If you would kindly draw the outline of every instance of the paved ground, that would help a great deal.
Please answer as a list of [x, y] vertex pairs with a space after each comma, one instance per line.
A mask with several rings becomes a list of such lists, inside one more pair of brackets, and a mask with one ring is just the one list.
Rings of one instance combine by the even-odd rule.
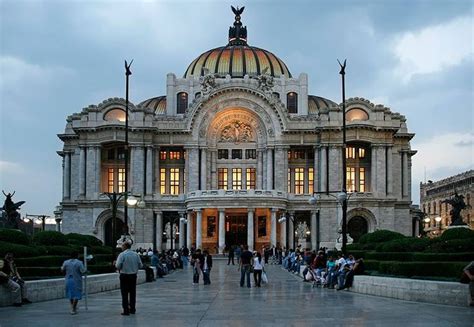
[[270, 281], [269, 285], [261, 288], [240, 288], [238, 282], [240, 277], [236, 266], [227, 266], [223, 260], [215, 260], [215, 266], [211, 275], [212, 285], [192, 285], [191, 270], [179, 271], [156, 282], [148, 283], [138, 286], [137, 315], [121, 316], [120, 293], [116, 291], [90, 295], [88, 312], [84, 307], [84, 300], [80, 304], [79, 313], [72, 317], [68, 312], [68, 303], [65, 299], [31, 304], [20, 308], [8, 307], [0, 308], [0, 326], [57, 326], [128, 326], [270, 326], [456, 326], [474, 326], [474, 308], [425, 304], [375, 297], [348, 292], [314, 288], [309, 284], [283, 270], [278, 266], [268, 266], [267, 271]]

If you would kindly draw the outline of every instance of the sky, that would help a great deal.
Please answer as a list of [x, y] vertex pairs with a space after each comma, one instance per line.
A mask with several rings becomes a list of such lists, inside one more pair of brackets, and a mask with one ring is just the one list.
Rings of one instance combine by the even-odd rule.
[[294, 0], [211, 1], [51, 0], [0, 0], [0, 189], [7, 193], [15, 191], [14, 201], [27, 201], [21, 208], [21, 214], [51, 214], [62, 198], [62, 159], [55, 153], [63, 148], [57, 135], [64, 131], [67, 116], [112, 97], [125, 97], [124, 59], [134, 59], [130, 84], [130, 102], [137, 104], [145, 99], [166, 94], [166, 74], [171, 72], [181, 77], [192, 60], [209, 49], [227, 44], [228, 28], [235, 21], [229, 5], [246, 7], [242, 17], [243, 24], [247, 26], [249, 44], [271, 51], [284, 61], [294, 76], [307, 72], [309, 78], [309, 93], [341, 103], [340, 77], [337, 59], [347, 58], [346, 79], [346, 98], [362, 97], [376, 104], [382, 104], [406, 117], [409, 132], [416, 134], [410, 146], [419, 152], [412, 159], [412, 197], [414, 205], [419, 203], [419, 183], [428, 180], [435, 181], [472, 169], [474, 160], [473, 25], [474, 10], [472, 1], [456, 0], [352, 0], [312, 1]]

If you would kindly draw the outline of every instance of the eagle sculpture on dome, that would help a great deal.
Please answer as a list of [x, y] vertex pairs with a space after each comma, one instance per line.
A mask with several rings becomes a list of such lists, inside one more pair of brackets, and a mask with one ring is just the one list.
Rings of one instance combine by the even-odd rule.
[[243, 13], [245, 6], [239, 9], [238, 5], [237, 8], [237, 10], [235, 7], [231, 6], [233, 12], [236, 16], [240, 16]]

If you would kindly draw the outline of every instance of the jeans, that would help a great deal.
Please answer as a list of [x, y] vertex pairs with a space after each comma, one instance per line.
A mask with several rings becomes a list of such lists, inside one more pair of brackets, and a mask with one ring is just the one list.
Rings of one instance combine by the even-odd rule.
[[189, 263], [189, 260], [187, 256], [181, 256], [181, 260], [183, 264], [183, 268], [187, 268]]
[[346, 273], [346, 271], [342, 270], [343, 271], [338, 271], [337, 274], [338, 288], [342, 289], [344, 286], [345, 279]]
[[251, 287], [250, 278], [250, 265], [243, 265], [241, 269], [241, 271], [240, 286], [242, 287], [244, 286], [245, 276], [247, 279], [247, 287], [249, 288]]
[[254, 270], [254, 280], [255, 284], [257, 287], [261, 287], [262, 274], [262, 270]]
[[204, 285], [208, 285], [211, 284], [210, 277], [210, 269], [206, 270], [204, 270], [203, 273], [203, 277]]
[[198, 284], [199, 282], [199, 278], [200, 272], [197, 268], [193, 268], [193, 283]]

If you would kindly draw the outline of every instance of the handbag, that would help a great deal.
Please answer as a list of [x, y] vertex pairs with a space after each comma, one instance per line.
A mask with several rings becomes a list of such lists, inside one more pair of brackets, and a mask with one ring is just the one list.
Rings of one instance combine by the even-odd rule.
[[268, 283], [268, 279], [267, 275], [265, 271], [263, 271], [262, 274], [261, 278], [263, 283], [266, 284]]

